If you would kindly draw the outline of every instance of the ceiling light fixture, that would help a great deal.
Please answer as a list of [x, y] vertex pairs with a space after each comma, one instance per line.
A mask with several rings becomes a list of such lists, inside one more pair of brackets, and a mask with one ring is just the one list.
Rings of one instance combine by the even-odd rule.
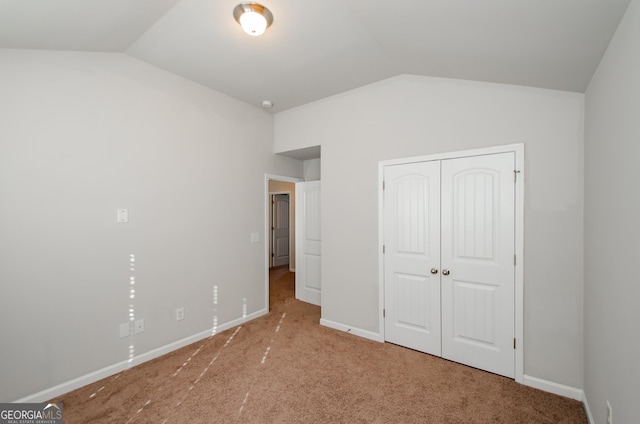
[[234, 8], [233, 13], [235, 20], [241, 25], [243, 29], [248, 35], [255, 36], [262, 35], [265, 31], [273, 22], [273, 15], [265, 6], [252, 2], [244, 2], [239, 4]]

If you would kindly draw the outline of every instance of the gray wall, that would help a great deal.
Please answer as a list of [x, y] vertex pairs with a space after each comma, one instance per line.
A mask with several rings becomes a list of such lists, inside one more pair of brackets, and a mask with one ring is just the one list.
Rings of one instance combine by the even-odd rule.
[[640, 320], [640, 281], [638, 271], [640, 244], [640, 110], [640, 1], [632, 1], [586, 93], [585, 160], [585, 294], [584, 298], [585, 318], [585, 393], [595, 423], [606, 423], [606, 401], [611, 401], [614, 423], [634, 423], [640, 420], [640, 334], [638, 327]]
[[320, 157], [315, 159], [309, 159], [303, 161], [303, 173], [304, 181], [314, 181], [321, 180], [321, 161]]
[[[119, 339], [119, 324], [127, 322], [129, 303], [129, 254], [136, 254], [136, 282], [135, 317], [146, 319], [146, 332], [135, 337], [135, 356], [212, 328], [214, 313], [220, 324], [242, 318], [245, 298], [247, 315], [265, 310], [264, 173], [302, 177], [302, 161], [272, 155], [272, 115], [120, 54], [102, 54], [0, 50], [0, 323], [0, 401], [12, 401], [128, 359], [130, 339]], [[116, 208], [129, 208], [130, 223], [116, 224]], [[186, 320], [175, 322], [175, 307], [185, 307]], [[213, 310], [212, 294], [214, 284], [219, 287], [217, 312]], [[250, 243], [251, 232], [260, 232], [260, 243]]]
[[322, 318], [378, 334], [379, 312], [377, 162], [388, 159], [525, 142], [526, 187], [525, 198], [524, 320], [525, 328], [525, 374], [576, 388], [582, 387], [583, 179], [583, 94], [504, 85], [412, 76], [401, 76], [274, 115], [275, 152], [280, 152], [322, 145]]

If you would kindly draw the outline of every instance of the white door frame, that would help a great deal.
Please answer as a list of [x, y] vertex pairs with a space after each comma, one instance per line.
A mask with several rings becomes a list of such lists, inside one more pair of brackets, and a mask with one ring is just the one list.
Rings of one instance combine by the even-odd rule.
[[384, 239], [383, 192], [384, 170], [386, 166], [473, 156], [487, 155], [499, 153], [511, 152], [515, 154], [516, 171], [515, 198], [515, 252], [516, 256], [515, 275], [515, 336], [516, 340], [515, 355], [515, 381], [524, 384], [524, 265], [524, 181], [525, 177], [524, 166], [524, 143], [508, 145], [437, 154], [380, 161], [378, 165], [378, 259], [379, 291], [379, 327], [382, 340], [384, 340], [384, 318], [383, 314], [384, 302], [384, 264], [383, 247]]
[[[269, 182], [271, 180], [295, 183], [305, 181], [301, 178], [277, 175], [273, 174], [265, 174], [264, 185], [264, 236], [264, 254], [265, 292], [265, 310], [269, 312], [269, 272], [270, 260], [269, 256], [270, 230], [271, 226], [269, 217], [271, 205], [270, 199]], [[291, 193], [290, 195], [290, 201], [291, 199]]]

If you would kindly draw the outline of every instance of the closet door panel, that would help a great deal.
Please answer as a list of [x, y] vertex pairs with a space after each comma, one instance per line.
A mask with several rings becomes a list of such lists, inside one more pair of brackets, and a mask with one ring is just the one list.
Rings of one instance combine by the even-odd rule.
[[440, 163], [436, 161], [385, 167], [384, 212], [384, 239], [385, 249], [384, 262], [385, 284], [385, 339], [390, 342], [435, 355], [441, 355], [440, 294], [439, 266], [440, 234]]
[[442, 357], [510, 377], [514, 377], [514, 295], [515, 291], [514, 238], [515, 211], [514, 156], [513, 152], [490, 155], [442, 160], [442, 196], [441, 261], [443, 272], [441, 284], [442, 304]]

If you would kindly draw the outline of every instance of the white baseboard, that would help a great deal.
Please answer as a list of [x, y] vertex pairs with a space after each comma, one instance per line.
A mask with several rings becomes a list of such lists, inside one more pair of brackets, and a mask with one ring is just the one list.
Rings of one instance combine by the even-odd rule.
[[584, 397], [584, 393], [582, 389], [564, 385], [550, 381], [534, 377], [528, 375], [524, 375], [523, 384], [544, 391], [562, 396], [579, 401], [583, 401]]
[[379, 333], [375, 333], [370, 331], [348, 326], [344, 324], [332, 321], [322, 318], [320, 320], [320, 324], [326, 327], [356, 335], [365, 338], [379, 342], [384, 342], [383, 337]]
[[[37, 403], [44, 402], [79, 388], [116, 374], [132, 367], [143, 363], [181, 348], [209, 337], [213, 334], [213, 329], [209, 329], [204, 331], [135, 356], [130, 360], [122, 361], [55, 386], [14, 401], [16, 403]], [[268, 313], [268, 309], [262, 309], [245, 317], [241, 317], [220, 325], [216, 329], [216, 334], [264, 315]]]
[[589, 424], [595, 424], [595, 421], [592, 414], [587, 400], [586, 393], [583, 392], [583, 396], [582, 400], [587, 418]]

